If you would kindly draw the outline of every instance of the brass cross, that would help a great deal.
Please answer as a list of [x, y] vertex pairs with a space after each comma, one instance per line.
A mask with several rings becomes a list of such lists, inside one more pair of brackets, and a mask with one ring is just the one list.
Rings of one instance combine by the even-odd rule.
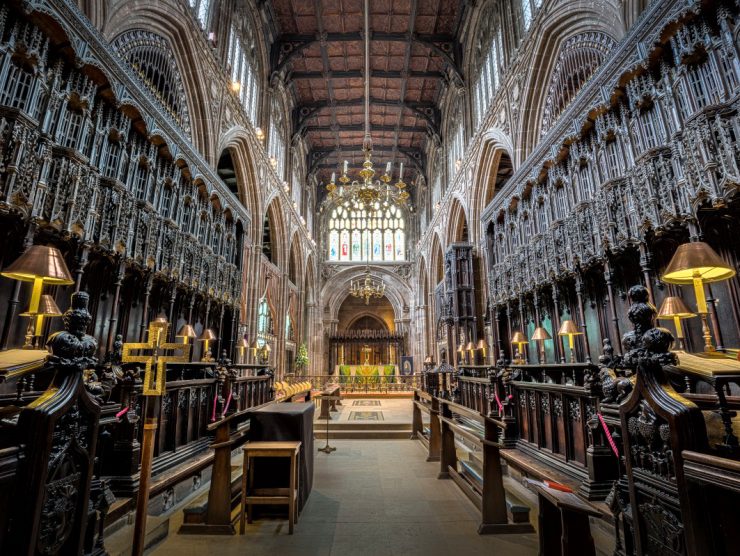
[[[159, 396], [164, 395], [166, 382], [166, 364], [170, 362], [188, 362], [191, 346], [179, 343], [168, 343], [164, 341], [170, 324], [160, 321], [154, 321], [149, 324], [148, 337], [148, 342], [142, 343], [127, 343], [123, 345], [123, 351], [122, 362], [127, 363], [136, 362], [145, 364], [145, 372], [142, 395]], [[180, 351], [181, 355], [164, 355], [168, 351]], [[152, 351], [150, 354], [132, 355], [132, 352]], [[156, 369], [152, 373], [152, 367]]]

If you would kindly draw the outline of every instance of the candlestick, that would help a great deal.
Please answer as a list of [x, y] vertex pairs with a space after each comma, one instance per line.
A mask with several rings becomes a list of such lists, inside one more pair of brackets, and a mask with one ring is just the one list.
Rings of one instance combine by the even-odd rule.
[[330, 183], [335, 183], [336, 176], [335, 172], [332, 172], [331, 179]]
[[348, 161], [346, 160], [344, 160], [343, 165], [343, 174], [346, 174], [348, 169]]
[[399, 180], [400, 182], [403, 178], [403, 162], [400, 163], [399, 172]]
[[390, 174], [391, 168], [391, 163], [389, 160], [386, 165], [386, 169], [385, 173], [388, 174]]

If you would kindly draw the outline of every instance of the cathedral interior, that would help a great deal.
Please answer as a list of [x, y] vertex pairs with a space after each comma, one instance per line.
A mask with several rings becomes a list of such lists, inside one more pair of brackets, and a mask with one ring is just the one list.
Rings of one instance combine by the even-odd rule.
[[461, 554], [668, 556], [732, 555], [740, 551], [740, 287], [740, 8], [738, 0], [0, 0], [0, 555], [276, 554], [326, 555]]

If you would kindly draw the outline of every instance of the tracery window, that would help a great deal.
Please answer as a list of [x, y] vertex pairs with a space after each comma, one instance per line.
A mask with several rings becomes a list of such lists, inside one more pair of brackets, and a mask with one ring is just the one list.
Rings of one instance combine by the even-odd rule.
[[232, 24], [229, 34], [227, 62], [230, 69], [232, 82], [237, 85], [239, 96], [245, 111], [252, 123], [256, 125], [257, 119], [258, 104], [260, 96], [259, 74], [256, 63], [256, 35], [250, 26], [247, 16], [240, 18], [241, 27]]
[[181, 76], [174, 55], [173, 49], [165, 38], [148, 31], [134, 29], [123, 33], [114, 40], [112, 45], [119, 55], [127, 61], [151, 90], [160, 103], [189, 136], [190, 133], [190, 123], [185, 92]]
[[257, 342], [260, 347], [264, 346], [267, 343], [274, 337], [273, 321], [270, 309], [266, 297], [262, 297], [259, 303], [258, 309], [257, 332]]
[[452, 177], [456, 175], [460, 163], [462, 159], [464, 148], [464, 119], [462, 116], [461, 101], [462, 97], [457, 96], [454, 100], [454, 105], [452, 115], [449, 121], [448, 140], [448, 175], [451, 181]]
[[362, 262], [375, 261], [379, 262], [402, 261], [406, 259], [406, 243], [405, 220], [401, 210], [396, 206], [377, 203], [374, 207], [368, 210], [342, 206], [334, 208], [328, 221], [328, 260], [333, 261]]
[[537, 11], [542, 5], [542, 0], [521, 0], [521, 4], [523, 17], [523, 25], [524, 31], [528, 30], [532, 22]]
[[285, 141], [283, 129], [283, 119], [282, 108], [276, 97], [272, 103], [269, 138], [269, 154], [275, 165], [275, 170], [280, 179], [284, 179], [285, 175], [285, 162], [286, 154]]
[[203, 28], [205, 28], [207, 24], [210, 4], [210, 0], [189, 0], [190, 7], [193, 9], [196, 18]]
[[608, 52], [614, 47], [615, 43], [609, 36], [598, 32], [588, 32], [579, 34], [569, 38], [563, 44], [550, 79], [540, 131], [541, 135], [546, 134], [551, 128], [582, 87], [603, 62]]

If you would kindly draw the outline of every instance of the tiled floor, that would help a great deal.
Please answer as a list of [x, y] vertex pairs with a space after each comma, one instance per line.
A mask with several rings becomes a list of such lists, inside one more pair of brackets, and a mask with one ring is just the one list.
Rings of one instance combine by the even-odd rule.
[[[401, 555], [449, 556], [486, 554], [533, 555], [537, 553], [536, 535], [479, 536], [477, 532], [478, 512], [462, 494], [452, 481], [436, 479], [439, 463], [425, 463], [424, 452], [415, 440], [335, 440], [337, 451], [329, 455], [316, 453], [313, 491], [292, 536], [288, 535], [285, 520], [263, 519], [250, 526], [245, 536], [222, 537], [188, 536], [172, 534], [151, 553], [157, 556], [184, 556], [209, 554], [230, 555], [308, 556]], [[176, 531], [181, 520], [181, 513], [172, 518], [169, 531]]]

